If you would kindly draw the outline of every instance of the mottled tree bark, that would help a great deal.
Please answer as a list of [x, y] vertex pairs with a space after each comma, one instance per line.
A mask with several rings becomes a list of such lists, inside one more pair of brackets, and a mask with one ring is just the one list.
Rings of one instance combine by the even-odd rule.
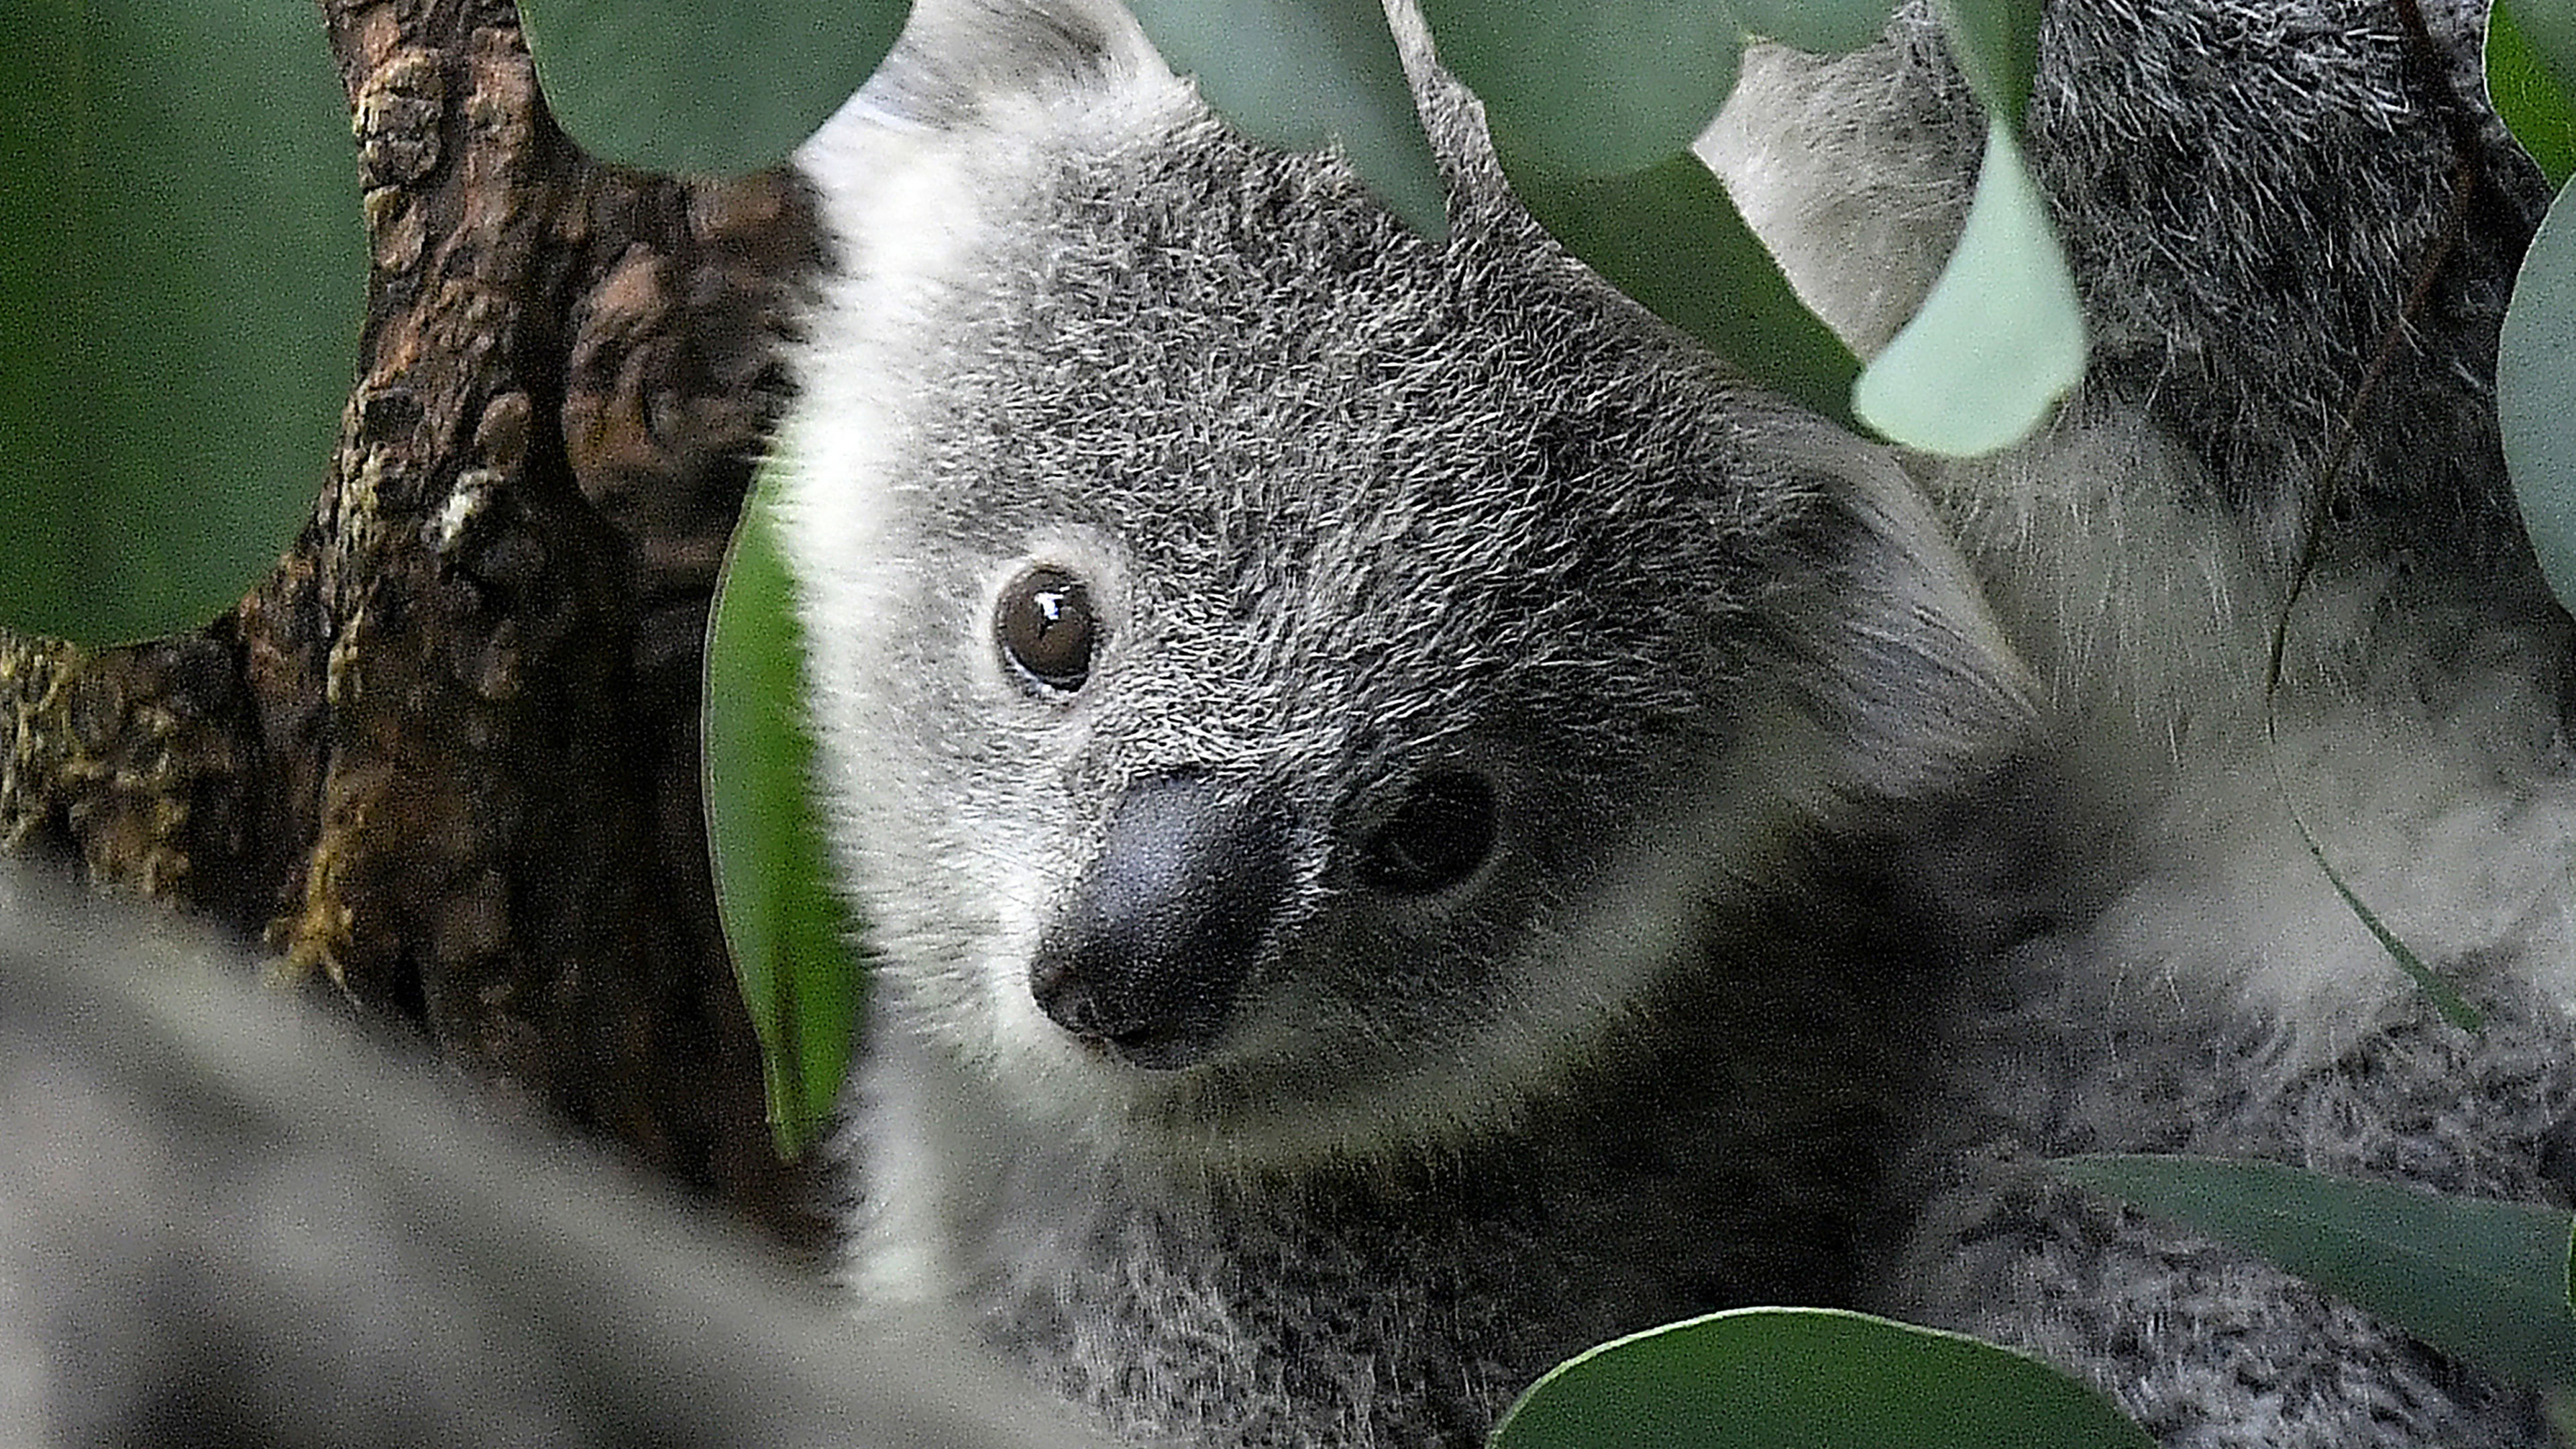
[[77, 858], [92, 878], [207, 913], [266, 945], [285, 977], [417, 1028], [448, 1058], [626, 1146], [644, 1163], [796, 1237], [804, 1190], [770, 1158], [753, 1043], [717, 935], [699, 815], [697, 736], [701, 630], [724, 541], [782, 386], [773, 351], [818, 247], [808, 200], [786, 176], [685, 184], [606, 168], [579, 153], [546, 116], [510, 5], [500, 0], [324, 0], [348, 94], [373, 261], [356, 380], [312, 519], [279, 569], [230, 615], [191, 636], [95, 653], [0, 635], [0, 846]]

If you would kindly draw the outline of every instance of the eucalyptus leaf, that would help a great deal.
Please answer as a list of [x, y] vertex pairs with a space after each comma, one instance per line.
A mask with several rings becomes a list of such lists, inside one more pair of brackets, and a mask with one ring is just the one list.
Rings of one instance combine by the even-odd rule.
[[2036, 427], [2081, 377], [2087, 344], [2080, 305], [2041, 197], [2005, 120], [1992, 118], [1977, 188], [1955, 251], [1919, 311], [1860, 376], [1851, 403], [1860, 418], [1889, 438], [1926, 451], [1967, 457], [2011, 445]]
[[1509, 5], [1476, 0], [1425, 0], [1423, 12], [1436, 38], [1442, 63], [1479, 95], [1498, 146], [1517, 154], [1524, 168], [1573, 177], [1615, 176], [1647, 170], [1684, 151], [1718, 112], [1734, 83], [1744, 46], [1740, 24], [1726, 6], [1705, 0], [1527, 0]]
[[2522, 33], [2508, 6], [2498, 5], [2490, 13], [2484, 53], [2484, 70], [2490, 99], [2510, 130], [2540, 166], [2552, 186], [2563, 186], [2576, 167], [2576, 103], [2571, 103], [2570, 86]]
[[741, 992], [762, 1046], [769, 1119], [782, 1156], [792, 1157], [810, 1143], [831, 1112], [852, 1048], [864, 983], [854, 959], [852, 925], [836, 894], [813, 794], [814, 744], [804, 722], [804, 654], [791, 581], [765, 506], [774, 454], [738, 523], [712, 612], [707, 643], [703, 758], [707, 823], [721, 920]]
[[2504, 457], [2526, 530], [2544, 575], [2561, 605], [2576, 609], [2576, 404], [2576, 311], [2576, 217], [2563, 190], [2528, 246], [2502, 328], [2497, 364], [2496, 403]]
[[[2452, 984], [2421, 958], [2346, 881], [2330, 859], [2292, 796], [2281, 769], [2277, 740], [2267, 740], [2275, 773], [2294, 828], [2309, 856], [2355, 918], [2452, 1026], [2473, 1034], [2484, 1030], [2484, 1017]], [[2267, 715], [2267, 735], [2272, 726]]]
[[1977, 1340], [1840, 1310], [1755, 1308], [1719, 1313], [1616, 1340], [1570, 1360], [1545, 1376], [1512, 1406], [1491, 1438], [1493, 1449], [1944, 1449], [2003, 1444], [2022, 1449], [2153, 1449], [2150, 1438], [2099, 1394], [2038, 1361]]
[[1195, 77], [1201, 96], [1249, 137], [1284, 150], [1311, 150], [1336, 142], [1375, 195], [1417, 232], [1436, 238], [1445, 233], [1445, 190], [1380, 0], [1132, 0], [1133, 13], [1169, 65]]
[[2535, 61], [2549, 73], [2561, 93], [2576, 93], [2576, 0], [2500, 0], [2490, 15], [2491, 35], [2494, 14], [2509, 15], [2508, 25], [2519, 42], [2529, 50]]
[[1816, 54], [1836, 54], [1863, 48], [1883, 33], [1893, 8], [1891, 0], [1729, 0], [1746, 32]]
[[2035, 77], [2044, 0], [1939, 0], [1938, 8], [1950, 49], [1988, 113], [2018, 128], [2022, 122]]
[[200, 626], [239, 599], [275, 562], [309, 514], [326, 472], [353, 369], [367, 258], [347, 106], [318, 13], [308, 0], [16, 0], [0, 9], [0, 293], [0, 507], [8, 544], [0, 553], [0, 626], [100, 644]]
[[1526, 167], [1507, 151], [1503, 160], [1518, 198], [1558, 241], [1631, 296], [1762, 383], [1848, 425], [1850, 398], [1859, 363], [1841, 341], [1806, 309], [1714, 176], [1695, 156], [1685, 153], [1643, 172], [1616, 177], [1571, 180]]
[[2434, 1194], [2401, 1185], [2342, 1179], [2269, 1163], [2186, 1157], [2090, 1156], [2060, 1159], [2049, 1165], [2059, 1176], [2249, 1252], [2353, 1302], [2455, 1356], [2536, 1388], [2576, 1386], [2576, 1321], [2566, 1298], [2571, 1217], [2564, 1209]]
[[735, 0], [713, 5], [694, 0], [520, 0], [523, 33], [550, 111], [569, 136], [595, 157], [634, 168], [674, 175], [739, 174], [780, 164], [858, 89], [890, 49], [906, 17], [909, 0]]

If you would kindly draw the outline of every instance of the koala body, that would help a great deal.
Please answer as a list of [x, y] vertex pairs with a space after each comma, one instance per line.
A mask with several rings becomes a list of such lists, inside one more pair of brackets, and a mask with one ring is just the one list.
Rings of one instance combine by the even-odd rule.
[[[2268, 1269], [2046, 1184], [2026, 1164], [2060, 1150], [2225, 1150], [2492, 1194], [2563, 1198], [2545, 1168], [2570, 1089], [2565, 882], [2576, 822], [2558, 716], [2568, 629], [2533, 577], [2500, 482], [2488, 389], [2496, 316], [2538, 192], [2484, 118], [2375, 4], [2295, 3], [2051, 9], [2030, 139], [2098, 340], [2091, 377], [2041, 438], [1975, 463], [1903, 460], [1743, 385], [1562, 254], [1508, 197], [1469, 99], [1408, 45], [1452, 198], [1445, 242], [1406, 233], [1332, 156], [1281, 156], [1228, 132], [1114, 8], [922, 7], [890, 67], [803, 152], [844, 252], [812, 322], [780, 513], [808, 624], [824, 804], [881, 982], [848, 1102], [855, 1194], [847, 1275], [865, 1300], [960, 1305], [1041, 1379], [1151, 1443], [1468, 1445], [1539, 1371], [1602, 1337], [1731, 1303], [1855, 1303], [2026, 1345], [2093, 1377], [2172, 1444], [2542, 1443], [2533, 1405]], [[1923, 13], [1903, 11], [1879, 47], [1832, 61], [1763, 50], [1704, 148], [1823, 317], [1872, 349], [1928, 286], [1966, 207], [1982, 122]], [[2264, 662], [2352, 391], [2373, 370], [2277, 696], [2278, 771], [2358, 890], [2493, 1014], [2483, 1038], [2442, 1026], [2317, 874], [2282, 807], [2265, 726]], [[2435, 278], [2392, 363], [2373, 363], [2421, 272]], [[2442, 12], [2438, 38], [2457, 52], [2478, 17]]]
[[[2506, 289], [2547, 194], [2477, 97], [2478, 6], [2424, 7], [2440, 66], [2410, 42], [2393, 6], [2052, 6], [2028, 145], [2073, 264], [2096, 346], [2085, 386], [2041, 436], [1992, 460], [1917, 465], [2046, 697], [2043, 870], [1993, 900], [2025, 921], [1956, 998], [1949, 1105], [1920, 1144], [1922, 1210], [1878, 1306], [2034, 1349], [2093, 1376], [2170, 1444], [2284, 1445], [2548, 1443], [2525, 1402], [2271, 1269], [1989, 1163], [2070, 1151], [2166, 1151], [2263, 1158], [2470, 1194], [2564, 1203], [2571, 1086], [2569, 880], [2576, 820], [2564, 719], [2570, 636], [2526, 554], [2493, 438], [2493, 347]], [[1928, 282], [1965, 193], [1936, 179], [1962, 142], [1932, 122], [1952, 88], [1922, 21], [1901, 16], [1888, 47], [1834, 62], [1767, 51], [1703, 148], [1821, 314], [1868, 347]], [[2357, 896], [2489, 1017], [2477, 1036], [2446, 1026], [2317, 868], [2288, 813], [2293, 801]], [[1851, 244], [1870, 237], [1911, 267], [1870, 269]], [[2266, 703], [2267, 656], [2287, 607], [2280, 686]]]

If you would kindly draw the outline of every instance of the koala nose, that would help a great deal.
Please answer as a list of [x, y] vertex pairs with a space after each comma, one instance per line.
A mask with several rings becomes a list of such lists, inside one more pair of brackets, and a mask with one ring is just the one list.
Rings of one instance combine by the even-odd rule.
[[1294, 814], [1275, 792], [1226, 785], [1193, 771], [1151, 777], [1130, 785], [1114, 810], [1104, 847], [1056, 910], [1031, 963], [1031, 989], [1040, 1008], [1065, 1029], [1141, 1068], [1165, 1070], [1194, 1066], [1211, 1053], [1229, 1025], [1236, 999], [1290, 890]]

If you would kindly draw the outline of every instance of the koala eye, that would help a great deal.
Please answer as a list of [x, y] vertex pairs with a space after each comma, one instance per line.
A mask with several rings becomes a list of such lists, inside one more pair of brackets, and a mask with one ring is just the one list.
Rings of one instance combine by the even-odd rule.
[[1491, 784], [1479, 773], [1458, 771], [1429, 774], [1415, 782], [1401, 803], [1367, 841], [1357, 868], [1362, 882], [1374, 889], [1401, 895], [1429, 894], [1461, 881], [1473, 873], [1490, 853], [1497, 837], [1494, 794]]
[[1009, 661], [1033, 681], [1051, 690], [1069, 693], [1079, 690], [1088, 679], [1099, 630], [1086, 585], [1065, 570], [1039, 566], [1022, 575], [1003, 590], [997, 605], [995, 627], [1000, 648]]

